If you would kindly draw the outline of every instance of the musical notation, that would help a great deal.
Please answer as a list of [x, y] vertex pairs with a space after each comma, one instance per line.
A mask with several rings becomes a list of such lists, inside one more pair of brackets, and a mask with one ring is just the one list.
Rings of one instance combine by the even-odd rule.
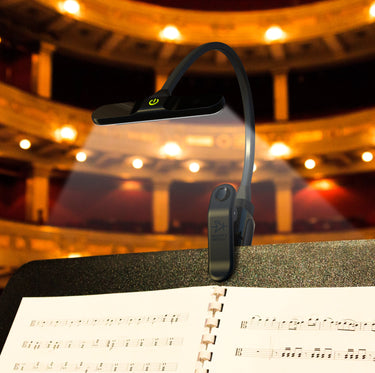
[[138, 362], [120, 363], [97, 363], [83, 362], [75, 363], [67, 362], [57, 363], [52, 361], [50, 362], [41, 362], [26, 363], [20, 363], [18, 362], [14, 364], [13, 371], [18, 372], [58, 372], [62, 371], [64, 372], [87, 373], [110, 373], [114, 372], [118, 373], [129, 372], [172, 372], [177, 370], [178, 365], [174, 362], [150, 362], [142, 363]]
[[293, 347], [287, 347], [278, 349], [244, 348], [238, 347], [235, 351], [235, 357], [242, 357], [263, 358], [272, 359], [302, 359], [325, 360], [341, 360], [364, 361], [375, 361], [375, 351], [368, 351], [365, 349], [347, 349], [346, 351], [336, 350], [329, 348], [315, 348], [312, 350], [299, 347], [291, 348]]
[[43, 349], [57, 351], [55, 350], [70, 349], [105, 349], [110, 351], [114, 349], [123, 348], [153, 347], [181, 346], [183, 343], [183, 337], [165, 337], [163, 338], [155, 337], [153, 338], [127, 338], [105, 339], [101, 339], [99, 338], [91, 340], [70, 340], [66, 341], [60, 340], [47, 340], [43, 341], [31, 340], [25, 340], [22, 344], [22, 349], [35, 350]]
[[183, 322], [188, 319], [188, 313], [182, 313], [180, 314], [173, 314], [151, 315], [143, 316], [139, 317], [135, 316], [126, 316], [118, 318], [106, 318], [76, 319], [54, 320], [31, 320], [29, 326], [32, 327], [47, 328], [70, 327], [92, 327], [133, 326], [149, 324], [157, 324], [161, 323], [168, 324], [175, 324]]
[[375, 321], [371, 322], [362, 321], [358, 322], [352, 319], [334, 320], [330, 318], [317, 318], [299, 319], [295, 318], [287, 320], [279, 320], [275, 318], [264, 318], [257, 315], [250, 318], [250, 320], [241, 321], [240, 326], [241, 329], [252, 329], [281, 330], [288, 330], [295, 331], [300, 330], [307, 331], [309, 330], [314, 331], [318, 330], [333, 331], [347, 331], [351, 332], [362, 331], [366, 331], [375, 332]]

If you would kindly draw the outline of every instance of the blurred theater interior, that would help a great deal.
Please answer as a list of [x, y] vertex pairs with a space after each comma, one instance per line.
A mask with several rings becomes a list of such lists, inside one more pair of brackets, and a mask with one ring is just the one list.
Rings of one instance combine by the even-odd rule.
[[100, 105], [145, 97], [160, 89], [170, 72], [192, 49], [205, 42], [221, 41], [235, 49], [247, 70], [254, 99], [256, 123], [256, 149], [252, 199], [255, 206], [256, 229], [253, 244], [260, 244], [375, 238], [375, 2], [366, 0], [190, 0], [182, 2], [177, 0], [0, 0], [0, 289], [4, 287], [12, 273], [23, 264], [31, 260], [207, 247], [207, 211], [210, 194], [217, 184], [228, 182], [238, 187], [242, 173], [244, 132], [240, 94], [232, 66], [223, 54], [214, 52], [202, 56], [189, 70], [175, 90], [180, 95], [219, 93], [225, 96], [227, 105], [221, 113], [208, 117], [123, 126], [94, 127], [91, 112]]

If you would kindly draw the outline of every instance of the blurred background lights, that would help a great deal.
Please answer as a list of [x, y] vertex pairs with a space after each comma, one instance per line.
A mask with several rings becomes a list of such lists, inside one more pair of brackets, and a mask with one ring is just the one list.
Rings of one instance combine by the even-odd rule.
[[137, 169], [141, 169], [142, 168], [144, 163], [143, 163], [142, 159], [138, 158], [137, 158], [133, 160], [132, 163], [133, 168]]
[[167, 142], [162, 148], [162, 153], [170, 157], [176, 157], [181, 154], [181, 149], [179, 145], [175, 142]]
[[364, 162], [371, 162], [373, 159], [373, 154], [371, 152], [367, 151], [361, 154], [363, 155], [361, 157]]
[[269, 150], [271, 155], [277, 157], [281, 157], [286, 155], [290, 153], [290, 149], [287, 145], [282, 142], [276, 142], [271, 146], [270, 150]]
[[180, 37], [180, 33], [178, 29], [174, 26], [170, 25], [167, 25], [160, 33], [160, 37], [162, 40], [166, 40], [171, 41], [178, 40]]
[[72, 14], [78, 14], [80, 10], [80, 6], [78, 2], [74, 0], [67, 0], [63, 2], [62, 7], [65, 12]]
[[72, 253], [71, 252], [68, 256], [68, 258], [77, 258], [82, 256], [80, 253], [76, 252]]
[[253, 171], [254, 173], [257, 169], [257, 167], [255, 163], [254, 163], [253, 167]]
[[305, 168], [310, 170], [315, 168], [316, 167], [316, 163], [315, 160], [311, 159], [307, 159], [304, 163]]
[[87, 159], [87, 154], [83, 151], [79, 151], [76, 155], [76, 160], [79, 162], [85, 162]]
[[143, 189], [142, 184], [141, 182], [134, 180], [127, 180], [122, 183], [120, 189], [126, 191], [140, 191]]
[[370, 8], [369, 11], [369, 13], [371, 17], [375, 17], [375, 3], [373, 3]]
[[265, 38], [270, 41], [274, 41], [279, 40], [284, 36], [284, 32], [283, 31], [280, 27], [276, 26], [271, 26], [273, 27], [268, 28], [266, 32], [265, 33]]
[[199, 172], [200, 168], [200, 164], [197, 162], [191, 162], [189, 165], [189, 169], [192, 173], [196, 173]]
[[320, 180], [316, 180], [311, 183], [312, 187], [317, 190], [329, 190], [333, 189], [336, 185], [332, 180], [327, 179], [324, 179]]
[[31, 142], [27, 139], [22, 139], [19, 143], [20, 148], [26, 150], [30, 148], [31, 146]]
[[69, 125], [66, 125], [56, 131], [56, 137], [58, 141], [68, 141], [72, 142], [76, 139], [77, 135], [77, 130], [73, 127]]

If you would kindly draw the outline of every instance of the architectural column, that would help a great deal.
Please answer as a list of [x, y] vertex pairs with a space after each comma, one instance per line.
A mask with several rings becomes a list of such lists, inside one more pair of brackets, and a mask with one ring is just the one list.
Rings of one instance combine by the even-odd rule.
[[167, 79], [169, 75], [165, 72], [155, 71], [155, 92], [159, 91], [162, 87]]
[[276, 209], [276, 227], [278, 233], [287, 233], [293, 231], [293, 195], [292, 191], [293, 183], [293, 178], [285, 179], [278, 180], [275, 185], [276, 195], [275, 201]]
[[34, 165], [31, 174], [26, 181], [26, 221], [34, 223], [44, 224], [48, 220], [49, 216], [49, 178], [51, 170], [47, 166], [39, 165]]
[[288, 74], [286, 71], [278, 72], [273, 72], [273, 91], [274, 113], [274, 119], [277, 121], [287, 121], [289, 118], [289, 103], [288, 80]]
[[170, 215], [169, 211], [170, 193], [170, 182], [154, 182], [153, 185], [152, 208], [152, 228], [154, 233], [167, 233], [169, 229], [169, 219]]
[[53, 58], [53, 53], [55, 49], [55, 46], [51, 44], [44, 42], [40, 42], [40, 50], [38, 54], [33, 54], [32, 57], [32, 73], [31, 71], [32, 87], [33, 91], [39, 96], [47, 98], [51, 98], [52, 94], [52, 80]]

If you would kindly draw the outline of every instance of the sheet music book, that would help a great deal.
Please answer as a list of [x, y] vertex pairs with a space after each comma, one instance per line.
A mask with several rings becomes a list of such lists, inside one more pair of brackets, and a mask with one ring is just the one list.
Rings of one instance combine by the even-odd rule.
[[0, 373], [29, 372], [75, 372], [80, 373], [141, 372], [226, 373], [231, 372], [250, 373], [337, 372], [375, 372], [375, 287], [341, 288], [253, 288], [204, 286], [199, 287], [128, 293], [56, 297], [23, 298], [0, 357]]

